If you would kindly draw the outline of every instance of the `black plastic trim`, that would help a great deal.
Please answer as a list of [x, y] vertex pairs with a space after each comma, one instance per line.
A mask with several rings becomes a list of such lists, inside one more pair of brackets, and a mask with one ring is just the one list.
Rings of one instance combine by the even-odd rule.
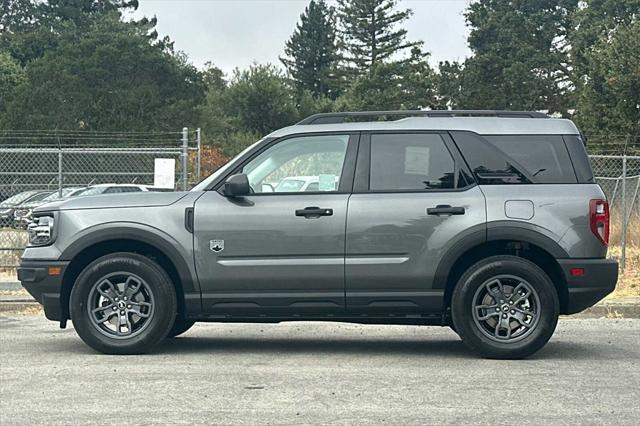
[[535, 225], [512, 221], [495, 221], [487, 223], [487, 241], [512, 240], [526, 242], [533, 244], [543, 249], [557, 259], [571, 257], [559, 244], [549, 237], [537, 231]]
[[[46, 318], [55, 321], [59, 321], [63, 319], [63, 312], [61, 304], [61, 300], [62, 284], [64, 273], [69, 263], [65, 261], [55, 261], [42, 260], [38, 261], [22, 261], [17, 271], [18, 279], [22, 285], [43, 307]], [[52, 276], [48, 274], [48, 267], [61, 267], [61, 274]]]
[[107, 223], [95, 228], [89, 233], [70, 244], [61, 254], [60, 259], [71, 261], [82, 251], [94, 245], [112, 240], [133, 240], [148, 244], [156, 248], [166, 255], [173, 263], [178, 273], [185, 293], [196, 292], [200, 291], [198, 281], [191, 274], [187, 262], [176, 248], [176, 244], [152, 231], [141, 227], [141, 225], [130, 225]]
[[[617, 282], [618, 274], [618, 261], [607, 259], [559, 259], [558, 262], [562, 270], [566, 280], [568, 293], [568, 301], [566, 309], [562, 314], [572, 314], [580, 312], [592, 306], [614, 290]], [[584, 276], [575, 277], [569, 272], [574, 268], [580, 268], [584, 270]]]

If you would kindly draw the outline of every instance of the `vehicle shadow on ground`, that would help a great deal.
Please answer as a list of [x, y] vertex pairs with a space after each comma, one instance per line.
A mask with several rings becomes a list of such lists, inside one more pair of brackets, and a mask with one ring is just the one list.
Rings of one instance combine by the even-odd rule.
[[[445, 357], [479, 359], [477, 355], [467, 348], [455, 334], [450, 338], [408, 339], [354, 338], [336, 336], [332, 338], [326, 337], [321, 338], [297, 337], [288, 338], [267, 336], [263, 337], [249, 336], [225, 337], [213, 336], [193, 336], [187, 335], [172, 339], [167, 339], [154, 348], [147, 356], [162, 355], [181, 355], [209, 353], [214, 354], [240, 355], [259, 354], [276, 354], [281, 355], [292, 354], [330, 354], [380, 356], [399, 356]], [[528, 360], [555, 360], [616, 359], [621, 357], [615, 346], [595, 347], [587, 343], [580, 343], [557, 340], [553, 340]], [[63, 331], [69, 338], [47, 342], [47, 350], [52, 353], [70, 353], [92, 355], [98, 354], [82, 342], [71, 329]]]
[[444, 340], [404, 340], [358, 339], [338, 338], [334, 340], [325, 338], [277, 338], [209, 337], [193, 337], [185, 336], [179, 338], [166, 340], [157, 347], [154, 353], [171, 354], [175, 353], [216, 352], [245, 354], [250, 353], [275, 353], [282, 354], [286, 353], [297, 354], [303, 353], [314, 354], [356, 354], [360, 353], [370, 355], [443, 355], [459, 357], [468, 357], [472, 355], [460, 340], [450, 339]]
[[[311, 338], [274, 338], [262, 339], [258, 338], [198, 337], [183, 336], [175, 339], [168, 339], [159, 345], [153, 352], [163, 354], [199, 353], [201, 352], [246, 354], [250, 353], [297, 354], [305, 353], [312, 354], [360, 354], [386, 356], [396, 356], [401, 355], [408, 356], [469, 358], [478, 359], [477, 355], [464, 345], [461, 340], [455, 338], [449, 339], [412, 340], [352, 339], [341, 338], [335, 340]], [[608, 354], [600, 354], [591, 350], [585, 345], [568, 342], [550, 342], [541, 350], [528, 359], [534, 360], [565, 359], [609, 358]]]

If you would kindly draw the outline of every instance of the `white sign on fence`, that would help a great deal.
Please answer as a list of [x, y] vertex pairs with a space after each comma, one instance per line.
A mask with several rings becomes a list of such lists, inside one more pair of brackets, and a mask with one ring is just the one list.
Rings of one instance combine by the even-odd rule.
[[175, 159], [160, 158], [156, 158], [154, 164], [154, 187], [161, 188], [166, 188], [173, 189], [175, 185]]

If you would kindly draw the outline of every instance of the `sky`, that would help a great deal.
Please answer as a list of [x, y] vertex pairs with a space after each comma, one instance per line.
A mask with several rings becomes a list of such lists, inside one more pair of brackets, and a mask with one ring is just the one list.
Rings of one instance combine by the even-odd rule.
[[[280, 64], [278, 57], [283, 54], [284, 45], [294, 29], [309, 0], [140, 0], [138, 10], [131, 15], [135, 18], [156, 16], [158, 20], [157, 30], [161, 36], [168, 35], [175, 43], [175, 48], [186, 53], [194, 65], [200, 67], [211, 61], [229, 75], [237, 67], [241, 69], [246, 68], [254, 62]], [[466, 40], [468, 33], [463, 14], [471, 0], [400, 0], [399, 7], [412, 9], [414, 13], [403, 25], [408, 31], [408, 40], [424, 40], [424, 49], [431, 53], [430, 62], [434, 65], [443, 60], [461, 60], [470, 55]]]

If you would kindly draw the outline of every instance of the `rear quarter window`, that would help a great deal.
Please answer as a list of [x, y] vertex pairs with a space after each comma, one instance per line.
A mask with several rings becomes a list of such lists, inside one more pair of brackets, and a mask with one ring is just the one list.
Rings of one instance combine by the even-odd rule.
[[535, 182], [543, 184], [551, 184], [576, 183], [577, 181], [572, 162], [562, 136], [550, 135], [482, 135], [486, 140], [505, 153], [526, 169], [529, 174], [535, 178]]

